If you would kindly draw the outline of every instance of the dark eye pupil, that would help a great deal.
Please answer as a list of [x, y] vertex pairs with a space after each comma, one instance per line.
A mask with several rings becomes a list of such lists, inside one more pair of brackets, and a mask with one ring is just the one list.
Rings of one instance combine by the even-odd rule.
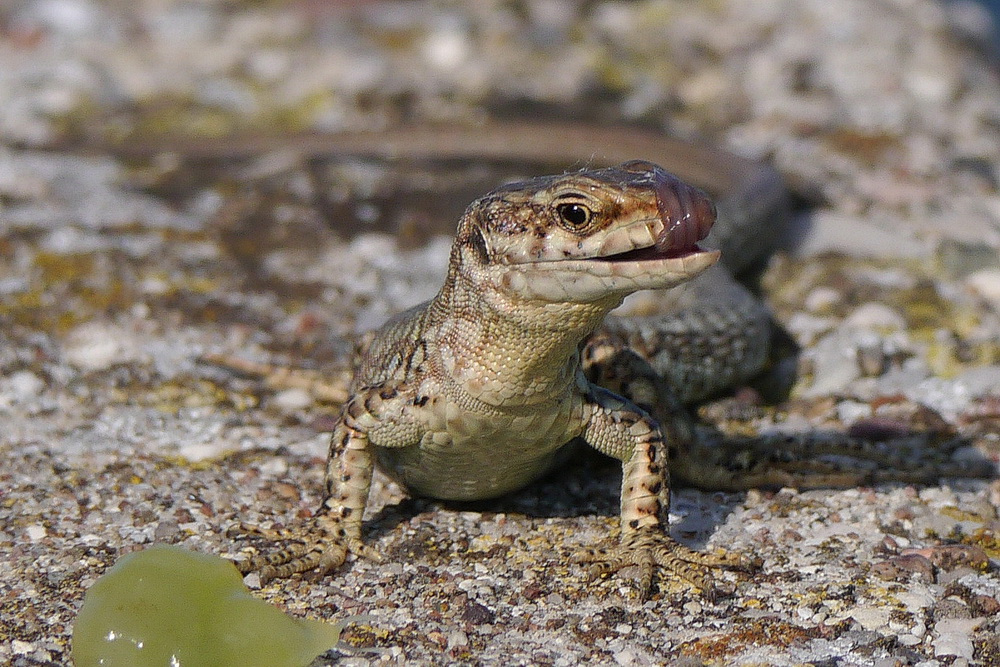
[[578, 204], [563, 204], [558, 207], [558, 211], [562, 219], [569, 224], [575, 226], [581, 226], [587, 223], [590, 218], [590, 210], [583, 206]]

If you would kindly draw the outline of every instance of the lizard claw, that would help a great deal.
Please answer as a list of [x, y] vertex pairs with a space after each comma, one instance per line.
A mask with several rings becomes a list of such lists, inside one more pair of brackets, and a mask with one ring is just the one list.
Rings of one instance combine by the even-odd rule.
[[750, 571], [760, 568], [761, 560], [723, 551], [708, 553], [695, 551], [677, 542], [657, 528], [650, 528], [625, 534], [616, 546], [586, 549], [577, 560], [589, 564], [592, 575], [604, 576], [631, 565], [639, 566], [638, 587], [642, 597], [647, 599], [651, 590], [655, 571], [659, 567], [667, 577], [683, 582], [699, 590], [710, 599], [731, 596], [735, 591], [735, 587], [727, 582], [712, 581], [711, 570], [717, 568]]
[[345, 562], [348, 553], [380, 562], [383, 557], [374, 549], [364, 544], [361, 539], [347, 537], [338, 520], [328, 517], [316, 518], [313, 526], [296, 529], [267, 529], [241, 522], [227, 529], [227, 536], [235, 539], [258, 538], [271, 542], [285, 542], [284, 546], [273, 551], [253, 555], [233, 562], [242, 574], [257, 573], [262, 584], [276, 578], [285, 578], [297, 573], [315, 571], [318, 576], [322, 576], [339, 567]]

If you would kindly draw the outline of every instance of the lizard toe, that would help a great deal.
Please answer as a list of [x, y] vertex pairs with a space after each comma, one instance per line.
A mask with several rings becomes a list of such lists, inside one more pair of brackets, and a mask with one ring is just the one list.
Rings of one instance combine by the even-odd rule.
[[711, 572], [715, 569], [752, 570], [760, 565], [759, 559], [752, 559], [740, 554], [721, 551], [710, 553], [698, 552], [683, 545], [655, 528], [625, 534], [616, 546], [585, 550], [577, 560], [589, 564], [590, 573], [598, 576], [610, 574], [625, 567], [634, 566], [638, 567], [637, 586], [642, 597], [647, 598], [652, 590], [655, 575], [659, 572], [661, 578], [676, 581], [698, 590], [710, 599], [732, 595], [736, 587], [729, 582], [717, 580]]
[[295, 574], [314, 571], [317, 576], [322, 576], [341, 566], [349, 553], [380, 562], [383, 558], [375, 549], [364, 544], [361, 539], [347, 536], [339, 522], [324, 516], [310, 526], [297, 529], [268, 529], [240, 523], [228, 530], [226, 534], [239, 538], [256, 538], [272, 543], [284, 543], [279, 547], [263, 553], [259, 553], [233, 561], [237, 568], [242, 574], [257, 573], [262, 584], [277, 578], [287, 578]]

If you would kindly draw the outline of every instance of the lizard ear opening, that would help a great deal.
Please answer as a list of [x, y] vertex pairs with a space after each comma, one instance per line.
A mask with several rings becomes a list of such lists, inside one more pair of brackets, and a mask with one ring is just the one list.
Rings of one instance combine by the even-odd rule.
[[485, 238], [482, 231], [478, 226], [474, 226], [469, 236], [469, 245], [475, 252], [480, 262], [484, 264], [488, 263], [490, 258], [489, 249]]

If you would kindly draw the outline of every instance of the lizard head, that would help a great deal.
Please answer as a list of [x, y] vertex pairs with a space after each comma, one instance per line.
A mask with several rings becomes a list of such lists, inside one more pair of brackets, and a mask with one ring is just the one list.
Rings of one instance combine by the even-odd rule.
[[632, 161], [614, 167], [539, 178], [503, 186], [473, 203], [460, 224], [454, 252], [461, 253], [458, 264], [503, 292], [528, 299], [552, 302], [587, 302], [620, 297], [638, 290], [668, 288], [694, 277], [718, 261], [719, 252], [703, 250], [696, 244], [707, 235], [715, 219], [715, 207], [705, 193], [684, 183], [652, 162]]

